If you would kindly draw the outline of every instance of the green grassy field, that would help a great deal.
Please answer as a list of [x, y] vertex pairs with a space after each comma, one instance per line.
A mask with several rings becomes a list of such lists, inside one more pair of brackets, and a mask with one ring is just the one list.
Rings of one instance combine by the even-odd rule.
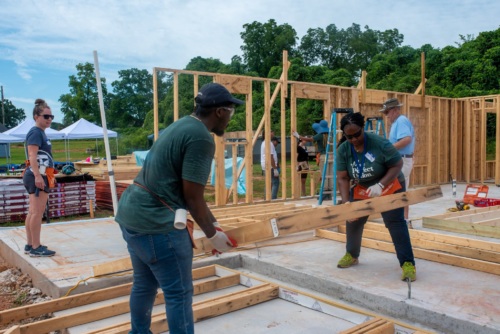
[[[87, 153], [87, 149], [92, 149], [96, 150], [96, 139], [91, 139], [89, 140], [70, 140], [66, 144], [64, 140], [52, 140], [52, 152], [54, 160], [55, 161], [65, 162], [67, 154], [69, 153], [69, 161], [76, 161], [83, 160], [91, 155], [94, 157], [105, 157], [105, 153], [103, 140], [97, 140], [97, 147], [98, 151], [90, 153]], [[24, 145], [23, 143], [14, 143], [10, 145], [11, 155], [11, 163], [16, 164], [24, 163], [26, 159]], [[116, 155], [116, 144], [115, 140], [110, 140], [109, 144], [110, 146], [111, 155]], [[6, 163], [5, 157], [3, 162], [0, 158], [0, 164]]]

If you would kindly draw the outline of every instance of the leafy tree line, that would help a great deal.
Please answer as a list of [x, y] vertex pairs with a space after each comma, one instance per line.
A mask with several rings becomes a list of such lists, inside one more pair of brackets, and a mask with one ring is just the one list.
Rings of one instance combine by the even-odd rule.
[[[457, 45], [438, 49], [427, 44], [417, 48], [403, 45], [404, 37], [397, 29], [378, 31], [355, 24], [345, 29], [340, 29], [333, 23], [324, 28], [311, 28], [300, 39], [293, 27], [286, 23], [280, 24], [272, 19], [267, 22], [254, 22], [243, 25], [241, 55], [232, 56], [230, 64], [226, 64], [217, 59], [197, 57], [190, 60], [184, 69], [189, 70], [274, 78], [279, 78], [282, 70], [282, 51], [287, 50], [291, 64], [288, 74], [289, 80], [321, 83], [342, 86], [357, 86], [362, 69], [368, 71], [367, 88], [405, 92], [414, 92], [421, 80], [420, 56], [423, 51], [426, 56], [426, 93], [430, 95], [452, 97], [461, 97], [494, 94], [500, 94], [500, 30], [480, 33], [475, 39], [472, 35], [460, 36]], [[147, 147], [146, 135], [153, 130], [153, 91], [152, 74], [145, 70], [134, 68], [118, 72], [119, 79], [111, 83], [111, 91], [106, 87], [106, 78], [101, 78], [108, 127], [119, 132], [122, 138], [121, 143], [130, 147]], [[86, 63], [76, 65], [77, 74], [69, 77], [70, 92], [60, 96], [65, 126], [83, 117], [92, 122], [100, 125], [100, 115], [93, 64]], [[158, 72], [159, 111], [161, 127], [165, 127], [173, 121], [173, 103], [172, 76]], [[322, 102], [302, 100], [297, 105], [298, 131], [311, 134], [311, 123], [322, 116]], [[179, 109], [181, 116], [188, 114], [193, 110], [193, 84], [191, 76], [179, 75]], [[253, 87], [254, 128], [256, 128], [264, 109], [263, 100], [263, 84], [256, 82]], [[245, 129], [245, 114], [238, 111], [228, 127], [229, 131]], [[279, 130], [279, 106], [275, 105], [272, 110], [273, 128]], [[200, 76], [200, 86], [212, 79]]]
[[24, 121], [26, 117], [24, 111], [24, 109], [15, 107], [9, 99], [4, 99], [3, 103], [3, 107], [4, 115], [3, 113], [2, 118], [4, 117], [5, 121], [4, 123], [5, 127], [9, 128], [9, 129], [14, 127]]

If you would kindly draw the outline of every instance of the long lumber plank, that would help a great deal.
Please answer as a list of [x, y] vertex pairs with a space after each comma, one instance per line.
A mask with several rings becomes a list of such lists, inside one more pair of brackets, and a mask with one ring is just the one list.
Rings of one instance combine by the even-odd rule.
[[[489, 262], [500, 263], [500, 253], [492, 252], [454, 245], [415, 238], [410, 235], [412, 245], [414, 249], [417, 248], [435, 251], [445, 252], [451, 254], [468, 258], [476, 259]], [[388, 231], [379, 231], [371, 229], [369, 227], [364, 229], [363, 236], [369, 239], [382, 240], [380, 241], [393, 242]], [[345, 226], [339, 226], [339, 232], [346, 233], [346, 229]]]
[[[500, 253], [500, 243], [457, 236], [443, 234], [434, 232], [417, 230], [415, 229], [410, 229], [409, 232], [411, 237], [437, 242], [449, 244], [458, 246], [474, 248], [487, 251]], [[387, 231], [386, 227], [382, 224], [367, 222], [364, 228], [369, 228], [373, 230], [382, 231]]]
[[[431, 261], [455, 266], [497, 275], [500, 275], [500, 264], [493, 263], [469, 258], [422, 249], [413, 248], [414, 257]], [[363, 238], [361, 246], [393, 253], [395, 252], [393, 242], [388, 242]], [[316, 231], [316, 236], [336, 241], [345, 242], [346, 234], [320, 229]]]
[[[347, 220], [369, 215], [375, 213], [387, 211], [392, 209], [422, 202], [441, 197], [442, 194], [440, 186], [432, 186], [401, 193], [395, 194], [354, 202], [348, 203], [341, 205], [320, 207], [300, 213], [286, 214], [280, 213], [279, 215], [273, 214], [262, 215], [260, 222], [250, 225], [244, 226], [227, 231], [228, 235], [238, 241], [240, 245], [271, 239], [281, 236], [304, 231], [312, 230], [319, 228], [335, 226], [345, 222]], [[199, 251], [210, 252], [212, 248], [210, 243], [205, 237], [194, 240]]]
[[[282, 211], [257, 215], [259, 219], [255, 224], [241, 226], [225, 231], [229, 236], [238, 241], [238, 245], [243, 245], [263, 241], [290, 234], [327, 227], [336, 226], [348, 220], [377, 213], [442, 197], [442, 192], [440, 186], [431, 186], [396, 194], [333, 206], [322, 206], [300, 212], [292, 212]], [[95, 274], [108, 274], [114, 271], [117, 272], [131, 269], [130, 259], [125, 258], [92, 267]], [[193, 250], [195, 255], [210, 253], [213, 247], [206, 237], [200, 237], [195, 240], [196, 249]]]

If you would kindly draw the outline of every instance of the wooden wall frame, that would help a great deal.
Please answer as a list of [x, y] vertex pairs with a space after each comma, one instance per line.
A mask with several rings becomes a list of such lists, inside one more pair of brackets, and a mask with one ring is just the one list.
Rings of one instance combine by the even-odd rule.
[[[367, 73], [363, 71], [359, 87], [345, 87], [307, 82], [288, 81], [288, 69], [290, 64], [286, 50], [283, 54], [283, 70], [280, 79], [274, 79], [155, 67], [153, 71], [154, 105], [154, 133], [156, 141], [158, 134], [158, 97], [157, 72], [172, 72], [173, 80], [174, 104], [173, 108], [174, 120], [179, 118], [179, 74], [193, 76], [194, 95], [196, 95], [199, 84], [199, 76], [207, 76], [224, 85], [232, 93], [245, 95], [246, 126], [243, 141], [236, 144], [244, 147], [244, 162], [236, 169], [238, 177], [245, 167], [246, 187], [245, 203], [253, 203], [253, 149], [263, 129], [269, 137], [272, 108], [279, 94], [280, 130], [283, 146], [284, 140], [297, 126], [297, 99], [310, 99], [323, 101], [323, 118], [329, 122], [332, 108], [352, 108], [363, 113], [364, 117], [381, 117], [379, 110], [385, 100], [396, 96], [403, 104], [402, 111], [413, 123], [416, 133], [415, 163], [409, 187], [449, 183], [452, 178], [460, 182], [493, 182], [500, 186], [500, 95], [462, 98], [458, 99], [425, 95], [425, 58], [422, 54], [422, 81], [414, 94], [366, 89], [366, 79]], [[229, 202], [236, 204], [240, 202], [235, 191], [237, 178], [234, 178], [233, 186], [228, 190], [224, 184], [224, 148], [235, 144], [222, 139], [216, 140], [217, 149], [216, 160], [216, 205], [224, 205]], [[265, 111], [256, 129], [253, 128], [252, 86], [257, 82], [262, 83], [265, 94], [263, 103]], [[486, 161], [486, 122], [488, 113], [496, 113], [496, 139], [495, 160]], [[289, 186], [285, 186], [290, 176], [281, 172], [281, 200], [300, 198], [300, 175], [292, 172]], [[286, 150], [282, 148], [281, 161], [282, 171], [289, 167], [292, 171], [296, 170], [296, 153], [294, 149], [290, 150], [291, 160], [288, 166], [286, 160]], [[270, 200], [271, 183], [270, 176], [270, 166], [266, 166], [266, 199]], [[290, 143], [292, 149], [298, 143], [292, 135]], [[266, 147], [266, 154], [269, 155], [270, 142]], [[385, 123], [387, 134], [391, 124]], [[288, 112], [290, 122], [287, 127], [286, 121]]]

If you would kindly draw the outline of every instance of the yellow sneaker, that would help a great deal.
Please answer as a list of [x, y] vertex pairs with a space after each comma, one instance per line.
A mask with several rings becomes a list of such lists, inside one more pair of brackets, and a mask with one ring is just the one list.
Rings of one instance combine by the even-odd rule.
[[405, 262], [402, 267], [402, 274], [401, 279], [404, 281], [406, 281], [408, 277], [412, 282], [416, 280], [416, 269], [414, 265], [410, 262]]
[[357, 258], [353, 258], [351, 254], [347, 252], [339, 261], [337, 267], [340, 268], [348, 268], [359, 263]]

